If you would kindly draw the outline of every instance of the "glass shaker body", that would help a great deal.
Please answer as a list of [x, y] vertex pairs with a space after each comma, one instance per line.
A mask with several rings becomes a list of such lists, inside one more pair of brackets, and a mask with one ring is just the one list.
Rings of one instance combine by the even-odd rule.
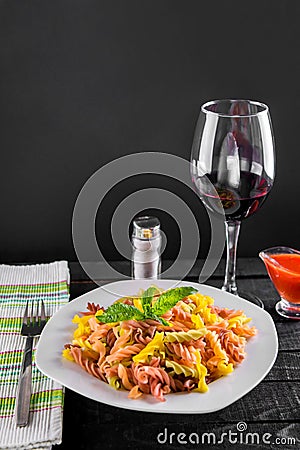
[[160, 222], [156, 217], [150, 216], [137, 217], [133, 222], [133, 226], [132, 243], [133, 247], [132, 264], [132, 269], [131, 274], [133, 279], [155, 279], [159, 278], [161, 271], [161, 259], [160, 255], [161, 245], [161, 239]]

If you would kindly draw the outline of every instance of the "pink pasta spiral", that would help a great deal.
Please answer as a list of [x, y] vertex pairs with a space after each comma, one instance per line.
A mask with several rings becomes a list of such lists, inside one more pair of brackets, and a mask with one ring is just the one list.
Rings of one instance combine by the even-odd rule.
[[159, 366], [160, 362], [159, 358], [155, 359], [148, 365], [140, 364], [133, 364], [132, 368], [133, 372], [133, 377], [140, 390], [145, 393], [151, 393], [156, 399], [161, 401], [165, 401], [164, 394], [170, 393], [171, 388], [176, 392], [176, 386], [173, 379], [168, 374], [163, 368]]
[[156, 321], [151, 321], [151, 323], [150, 324], [148, 320], [142, 321], [129, 320], [127, 321], [122, 322], [122, 329], [129, 330], [137, 329], [141, 329], [143, 331], [147, 331], [150, 335], [155, 333], [156, 329], [156, 326], [160, 323]]
[[228, 308], [222, 308], [215, 306], [211, 306], [212, 312], [213, 312], [218, 315], [222, 318], [225, 319], [229, 319], [243, 314], [243, 311], [239, 310], [235, 310], [233, 309], [229, 310]]
[[90, 374], [97, 378], [102, 379], [103, 381], [107, 381], [106, 380], [98, 365], [94, 361], [87, 359], [89, 358], [84, 357], [84, 353], [81, 348], [80, 348], [73, 346], [69, 349], [76, 363], [78, 364], [85, 370]]
[[106, 357], [106, 361], [109, 363], [117, 362], [121, 362], [124, 359], [129, 358], [138, 353], [145, 347], [145, 345], [140, 343], [137, 343], [132, 345], [128, 345], [122, 348], [116, 349], [113, 353], [111, 352], [109, 356]]
[[171, 309], [172, 313], [172, 318], [173, 318], [178, 321], [191, 321], [191, 313], [187, 312], [186, 312], [181, 308], [179, 306], [175, 306]]
[[106, 337], [106, 342], [109, 348], [111, 349], [114, 345], [116, 341], [116, 339], [117, 339], [113, 330], [114, 329], [109, 329], [111, 330], [108, 330]]
[[208, 331], [205, 337], [206, 341], [210, 347], [213, 352], [213, 355], [207, 359], [206, 363], [208, 370], [214, 370], [217, 366], [220, 361], [223, 360], [227, 363], [228, 361], [228, 356], [226, 353], [226, 351], [222, 348], [220, 340], [218, 334], [214, 331]]
[[116, 339], [113, 346], [110, 350], [110, 355], [118, 351], [126, 344], [127, 344], [130, 339], [131, 331], [132, 330], [127, 330], [124, 334], [116, 338]]
[[97, 339], [100, 339], [106, 337], [107, 334], [111, 327], [109, 325], [105, 324], [94, 324], [93, 319], [96, 320], [95, 318], [91, 318], [90, 320], [89, 318], [89, 324], [91, 328], [92, 332], [89, 337], [90, 342], [92, 342]]
[[247, 338], [255, 336], [257, 333], [257, 329], [254, 327], [250, 327], [246, 324], [242, 325], [237, 325], [231, 329], [236, 334], [243, 337]]
[[102, 307], [98, 304], [88, 302], [87, 305], [87, 307], [88, 311], [81, 312], [82, 315], [88, 315], [92, 314], [95, 315], [98, 310], [103, 310], [104, 312], [104, 308]]
[[241, 363], [245, 357], [244, 345], [241, 343], [239, 341], [231, 330], [226, 330], [220, 337], [221, 344], [224, 349], [225, 349], [228, 356], [229, 362], [234, 363], [234, 364]]
[[147, 345], [150, 341], [151, 343], [152, 337], [148, 335], [147, 334], [146, 336], [140, 328], [136, 328], [138, 329], [134, 330], [133, 335], [134, 340], [138, 343], [143, 343], [141, 344]]
[[167, 349], [170, 353], [176, 355], [177, 359], [182, 360], [181, 362], [188, 365], [192, 365], [196, 363], [195, 349], [196, 348], [191, 345], [178, 342], [173, 342], [175, 343], [166, 343], [165, 345]]
[[121, 380], [122, 384], [125, 389], [130, 390], [134, 387], [133, 378], [132, 369], [126, 367], [120, 363], [118, 366], [118, 375]]

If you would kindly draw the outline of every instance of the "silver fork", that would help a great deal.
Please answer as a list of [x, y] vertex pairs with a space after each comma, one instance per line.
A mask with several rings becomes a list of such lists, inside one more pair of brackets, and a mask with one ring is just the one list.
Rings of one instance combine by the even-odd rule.
[[32, 356], [33, 338], [40, 335], [46, 323], [45, 309], [43, 300], [41, 299], [41, 305], [39, 309], [39, 301], [37, 301], [36, 312], [34, 315], [34, 301], [31, 302], [31, 308], [29, 304], [29, 300], [27, 300], [26, 306], [23, 318], [23, 323], [21, 331], [21, 335], [26, 337], [26, 342], [23, 357], [21, 371], [18, 384], [16, 406], [15, 412], [16, 426], [21, 427], [26, 426], [28, 423], [30, 401], [32, 389]]

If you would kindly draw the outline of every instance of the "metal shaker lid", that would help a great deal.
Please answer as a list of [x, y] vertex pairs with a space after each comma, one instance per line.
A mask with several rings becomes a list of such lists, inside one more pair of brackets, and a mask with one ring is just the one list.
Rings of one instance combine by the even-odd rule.
[[153, 216], [142, 216], [134, 219], [133, 224], [133, 236], [134, 238], [145, 239], [152, 239], [158, 237], [160, 234], [160, 224], [159, 219]]

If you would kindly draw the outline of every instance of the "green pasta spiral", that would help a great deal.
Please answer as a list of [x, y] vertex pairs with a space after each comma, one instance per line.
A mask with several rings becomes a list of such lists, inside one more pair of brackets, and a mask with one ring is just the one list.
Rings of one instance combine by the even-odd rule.
[[185, 341], [196, 340], [205, 335], [207, 331], [205, 328], [202, 328], [197, 330], [193, 329], [188, 331], [172, 332], [167, 332], [165, 333], [164, 342], [179, 342], [181, 343]]
[[197, 378], [199, 378], [199, 374], [197, 368], [195, 367], [189, 367], [185, 365], [181, 364], [178, 363], [174, 361], [166, 360], [166, 362], [165, 363], [167, 368], [172, 368], [176, 375], [183, 374], [185, 375], [185, 377], [191, 376]]

